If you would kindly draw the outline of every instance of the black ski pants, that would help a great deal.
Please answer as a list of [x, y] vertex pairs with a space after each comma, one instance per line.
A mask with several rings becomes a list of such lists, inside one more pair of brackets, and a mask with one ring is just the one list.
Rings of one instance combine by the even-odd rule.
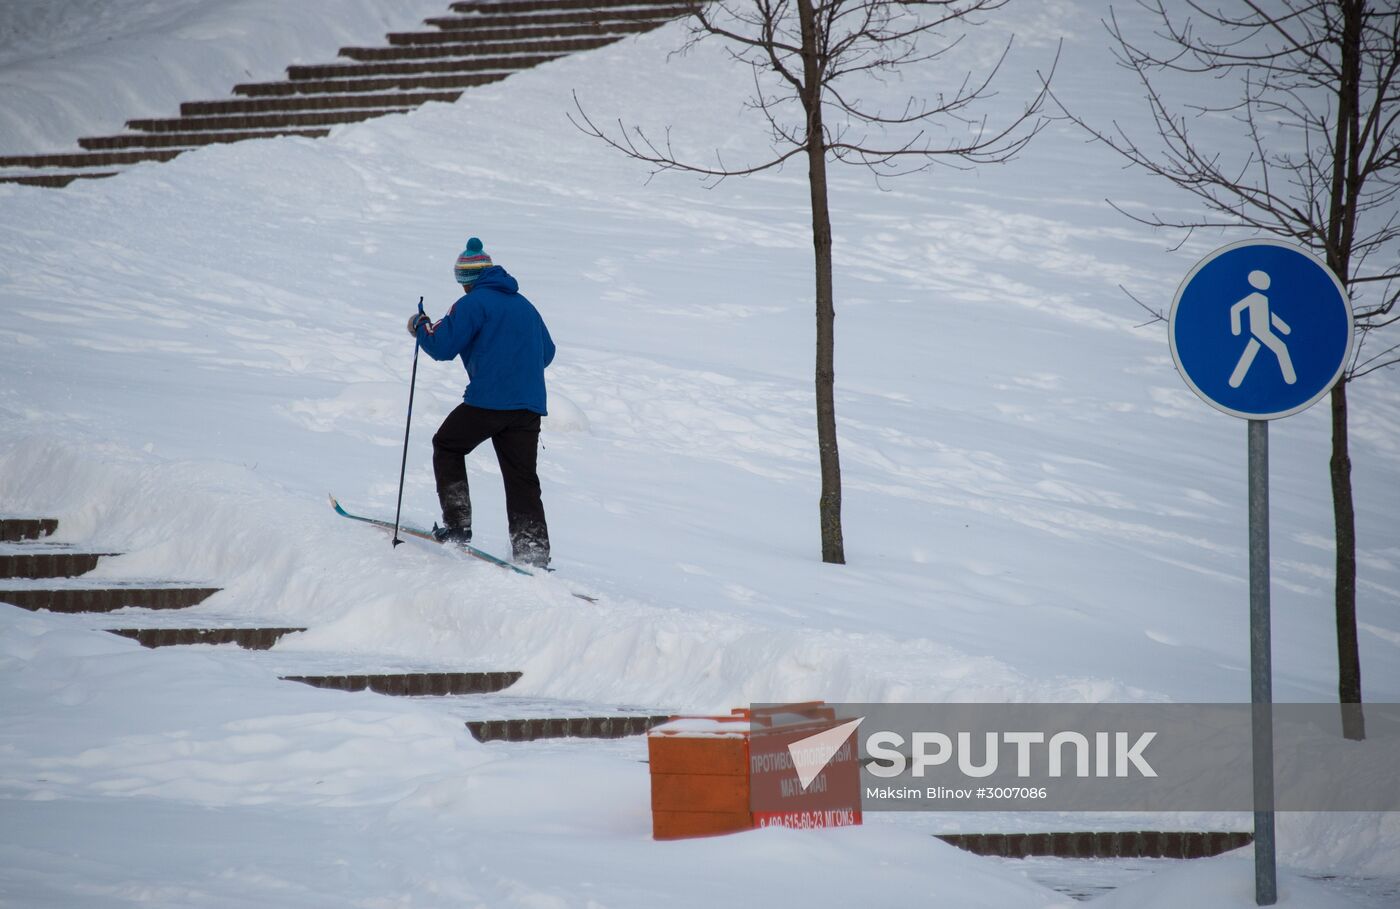
[[471, 531], [472, 515], [465, 456], [487, 439], [492, 441], [503, 478], [509, 532], [515, 561], [538, 566], [547, 565], [551, 552], [537, 469], [541, 416], [528, 410], [501, 411], [479, 408], [464, 403], [456, 407], [444, 421], [433, 439], [433, 466], [444, 523], [449, 528]]

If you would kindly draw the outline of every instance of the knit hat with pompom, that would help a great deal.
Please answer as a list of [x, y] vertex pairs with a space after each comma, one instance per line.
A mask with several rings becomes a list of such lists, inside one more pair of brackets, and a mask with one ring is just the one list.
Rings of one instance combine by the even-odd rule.
[[454, 275], [457, 283], [466, 287], [473, 285], [483, 272], [492, 266], [492, 261], [490, 257], [484, 250], [482, 242], [479, 238], [471, 237], [464, 250], [455, 262]]

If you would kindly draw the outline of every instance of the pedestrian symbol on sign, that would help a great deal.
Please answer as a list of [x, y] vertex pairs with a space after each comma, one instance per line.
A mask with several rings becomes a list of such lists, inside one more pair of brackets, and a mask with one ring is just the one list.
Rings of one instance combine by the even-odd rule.
[[1241, 385], [1262, 345], [1274, 353], [1277, 358], [1285, 384], [1294, 385], [1297, 379], [1286, 343], [1273, 332], [1273, 327], [1286, 336], [1292, 330], [1277, 314], [1270, 311], [1268, 298], [1261, 292], [1268, 289], [1271, 282], [1268, 273], [1258, 270], [1249, 272], [1248, 282], [1256, 291], [1236, 303], [1230, 310], [1231, 327], [1232, 335], [1241, 335], [1241, 311], [1247, 312], [1250, 338], [1229, 380], [1229, 387], [1237, 388]]

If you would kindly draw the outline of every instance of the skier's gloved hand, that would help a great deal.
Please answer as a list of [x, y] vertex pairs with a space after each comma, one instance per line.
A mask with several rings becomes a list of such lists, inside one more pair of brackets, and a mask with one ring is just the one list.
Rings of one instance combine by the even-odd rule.
[[431, 319], [427, 315], [420, 311], [412, 314], [408, 321], [407, 326], [408, 333], [416, 337], [418, 328], [422, 325], [430, 323]]

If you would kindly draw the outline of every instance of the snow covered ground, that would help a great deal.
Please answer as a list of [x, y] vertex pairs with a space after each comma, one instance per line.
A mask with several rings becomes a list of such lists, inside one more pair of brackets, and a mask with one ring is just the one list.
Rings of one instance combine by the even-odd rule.
[[[1248, 697], [1243, 424], [1205, 407], [1174, 373], [1162, 325], [1149, 326], [1117, 285], [1162, 308], [1193, 261], [1231, 237], [1151, 235], [1103, 202], [1174, 210], [1185, 202], [1055, 124], [1013, 165], [968, 172], [939, 168], [876, 188], [862, 171], [834, 170], [839, 387], [849, 566], [818, 561], [809, 238], [801, 168], [706, 188], [685, 177], [656, 177], [582, 136], [565, 120], [574, 90], [592, 115], [675, 129], [683, 148], [761, 154], [764, 134], [740, 109], [750, 82], [715, 46], [673, 58], [683, 30], [674, 26], [470, 91], [457, 103], [336, 129], [327, 140], [287, 139], [212, 148], [61, 191], [0, 186], [0, 511], [61, 517], [60, 540], [128, 553], [98, 568], [105, 579], [183, 578], [224, 588], [179, 624], [226, 619], [310, 628], [279, 643], [273, 660], [524, 671], [511, 695], [674, 710], [723, 710], [755, 700], [1243, 700]], [[115, 623], [0, 608], [0, 903], [19, 905], [693, 906], [808, 897], [813, 905], [1049, 906], [1067, 901], [1012, 864], [975, 859], [929, 839], [931, 831], [1177, 824], [1244, 827], [1248, 818], [870, 817], [866, 827], [817, 833], [771, 830], [701, 842], [651, 842], [644, 742], [477, 745], [443, 704], [311, 690], [277, 681], [269, 663], [228, 647], [152, 652], [94, 629]], [[402, 325], [420, 295], [434, 315], [455, 299], [450, 264], [469, 234], [520, 279], [559, 342], [541, 462], [558, 574], [530, 580], [384, 537], [331, 514], [327, 491], [360, 512], [393, 513], [412, 350]], [[0, 8], [0, 143], [13, 151], [45, 148], [317, 59], [446, 6], [345, 0], [310, 4], [67, 1]], [[1275, 696], [1324, 701], [1335, 693], [1327, 413], [1322, 406], [1272, 426]], [[1372, 702], [1400, 698], [1400, 550], [1389, 532], [1400, 509], [1400, 385], [1392, 371], [1371, 376], [1352, 390], [1364, 686]], [[1057, 91], [1096, 118], [1141, 122], [1133, 88], [1111, 70], [1095, 0], [1013, 5], [962, 50], [985, 58], [1011, 28], [1020, 34], [1000, 102], [1013, 107], [1065, 38]], [[1393, 815], [1281, 816], [1287, 906], [1386, 905], [1400, 876], [1400, 822]], [[1229, 857], [1142, 879], [1106, 899], [1112, 905], [1252, 905], [1249, 862]], [[422, 524], [435, 516], [428, 438], [462, 393], [460, 366], [420, 362], [404, 514]], [[472, 455], [479, 543], [507, 549], [494, 458]], [[916, 92], [947, 78], [931, 65], [887, 90]], [[1366, 877], [1361, 895], [1301, 876]]]

